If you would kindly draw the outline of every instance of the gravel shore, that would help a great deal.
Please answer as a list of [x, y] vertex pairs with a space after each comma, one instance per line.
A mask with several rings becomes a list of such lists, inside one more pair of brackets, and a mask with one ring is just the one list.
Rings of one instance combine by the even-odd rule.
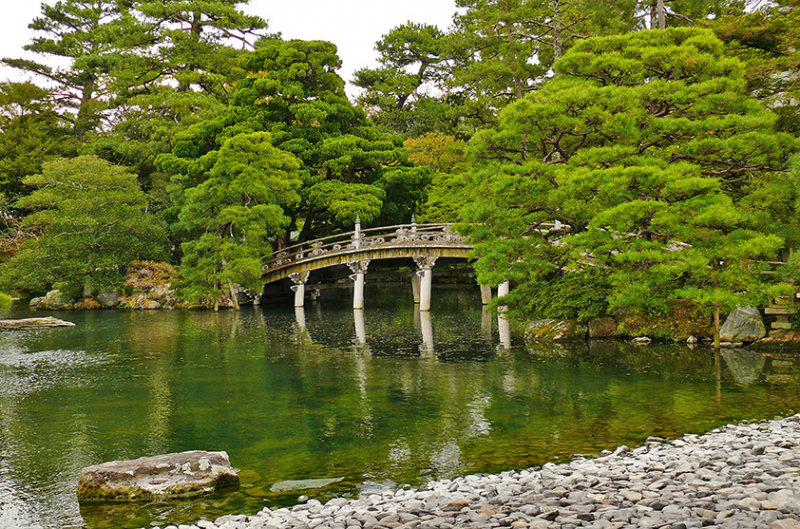
[[170, 526], [170, 529], [364, 529], [487, 528], [495, 527], [528, 528], [693, 528], [698, 527], [800, 529], [800, 414], [784, 419], [751, 424], [729, 425], [704, 435], [688, 435], [670, 442], [651, 437], [644, 446], [631, 450], [624, 446], [611, 453], [591, 460], [579, 459], [560, 465], [549, 463], [538, 469], [432, 482], [422, 489], [390, 491], [353, 500], [338, 498], [323, 504], [315, 500], [289, 508], [265, 509], [255, 516], [236, 515], [220, 517], [213, 522], [202, 520], [193, 525]]

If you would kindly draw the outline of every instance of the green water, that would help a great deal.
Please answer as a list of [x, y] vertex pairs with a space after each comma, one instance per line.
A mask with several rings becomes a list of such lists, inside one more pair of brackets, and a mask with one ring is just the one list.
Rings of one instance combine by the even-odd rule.
[[[771, 417], [800, 409], [800, 357], [791, 352], [767, 356], [745, 351], [715, 355], [710, 349], [679, 346], [634, 347], [615, 343], [524, 349], [520, 336], [512, 334], [510, 350], [501, 345], [496, 319], [482, 317], [478, 290], [437, 292], [430, 320], [416, 313], [405, 292], [368, 291], [363, 323], [346, 304], [310, 304], [300, 316], [292, 308], [249, 308], [240, 312], [64, 312], [52, 314], [77, 323], [76, 328], [0, 334], [0, 528], [70, 527], [117, 528], [184, 523], [234, 512], [254, 513], [264, 507], [292, 504], [301, 493], [323, 500], [334, 495], [350, 495], [469, 473], [492, 472], [566, 460], [574, 453], [592, 455], [622, 444], [639, 444], [649, 435], [672, 436], [705, 431], [735, 420]], [[241, 490], [192, 501], [78, 505], [75, 491], [79, 469], [92, 463], [193, 449], [226, 450], [242, 478]], [[323, 489], [275, 493], [269, 487], [283, 480], [345, 478]], [[29, 316], [17, 307], [11, 317]]]

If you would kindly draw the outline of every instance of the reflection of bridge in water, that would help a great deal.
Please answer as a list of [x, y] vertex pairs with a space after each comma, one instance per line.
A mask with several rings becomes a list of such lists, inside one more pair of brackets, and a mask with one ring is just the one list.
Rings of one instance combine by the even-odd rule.
[[[412, 278], [414, 301], [419, 304], [420, 311], [426, 312], [430, 310], [432, 287], [433, 268], [438, 258], [467, 259], [472, 246], [448, 224], [408, 224], [366, 229], [362, 230], [358, 219], [354, 231], [335, 235], [295, 245], [278, 251], [272, 260], [263, 265], [262, 278], [264, 285], [287, 277], [294, 283], [295, 307], [304, 306], [305, 286], [311, 272], [331, 267], [345, 265], [354, 273], [350, 276], [354, 283], [353, 309], [362, 309], [364, 305], [364, 286], [366, 273], [371, 260], [409, 258], [416, 264], [417, 272]], [[491, 287], [481, 286], [482, 300], [485, 305], [491, 300]], [[508, 293], [508, 282], [498, 286], [498, 297]]]
[[[435, 358], [434, 328], [430, 311], [415, 310], [413, 324], [421, 339], [419, 347], [420, 357], [425, 358]], [[367, 342], [367, 326], [364, 311], [360, 309], [353, 309], [355, 338], [354, 344], [360, 352], [370, 352]], [[508, 350], [512, 347], [510, 324], [503, 314], [497, 314], [497, 321], [499, 336], [498, 350]], [[295, 316], [298, 334], [303, 339], [313, 344], [314, 341], [307, 327], [306, 320], [305, 307], [295, 307]], [[493, 314], [484, 307], [482, 311], [481, 326], [481, 333], [487, 340], [492, 340]]]

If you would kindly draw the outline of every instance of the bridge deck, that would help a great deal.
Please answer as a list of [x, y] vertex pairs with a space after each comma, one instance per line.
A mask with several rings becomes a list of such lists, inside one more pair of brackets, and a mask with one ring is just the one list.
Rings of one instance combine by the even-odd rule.
[[324, 268], [356, 262], [405, 257], [412, 258], [428, 257], [433, 258], [468, 258], [468, 253], [472, 248], [465, 239], [451, 229], [452, 224], [408, 224], [362, 230], [357, 227], [355, 231], [336, 235], [293, 246], [276, 253], [273, 259], [265, 264], [262, 270], [262, 279], [265, 284], [279, 280], [296, 273], [300, 274]]

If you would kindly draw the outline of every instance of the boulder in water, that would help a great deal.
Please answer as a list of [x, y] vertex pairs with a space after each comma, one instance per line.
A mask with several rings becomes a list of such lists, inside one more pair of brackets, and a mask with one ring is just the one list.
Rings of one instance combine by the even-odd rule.
[[232, 468], [226, 452], [209, 452], [200, 450], [138, 458], [134, 460], [109, 462], [84, 468], [81, 472], [78, 485], [78, 496], [80, 500], [132, 500], [159, 497], [186, 497], [197, 496], [211, 493], [218, 489], [239, 487], [239, 478], [236, 471]]
[[74, 323], [57, 319], [53, 317], [45, 317], [43, 318], [31, 318], [8, 320], [0, 320], [0, 330], [25, 330], [56, 327], [75, 327]]

